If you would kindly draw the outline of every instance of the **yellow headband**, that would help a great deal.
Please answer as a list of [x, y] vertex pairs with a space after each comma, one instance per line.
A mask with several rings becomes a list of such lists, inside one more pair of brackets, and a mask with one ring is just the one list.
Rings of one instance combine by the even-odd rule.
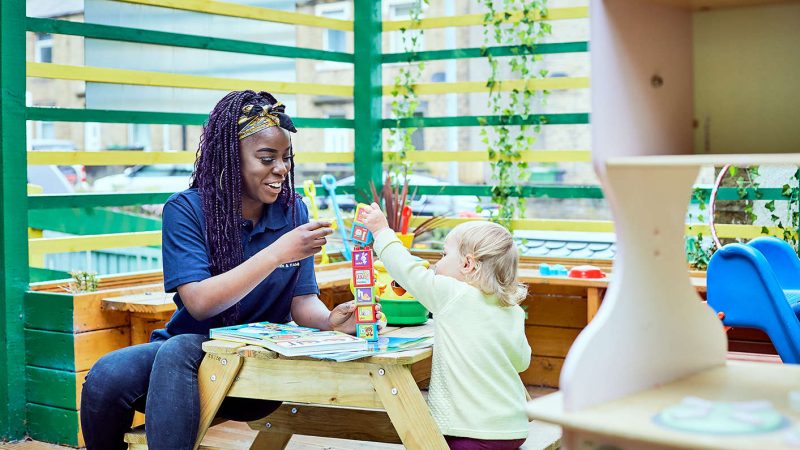
[[251, 115], [254, 105], [247, 105], [241, 109], [243, 114], [238, 120], [238, 139], [242, 140], [247, 137], [267, 128], [276, 126], [280, 126], [280, 119], [277, 115], [272, 113], [275, 108], [284, 106], [280, 102], [276, 104], [266, 108], [262, 108], [257, 114]]

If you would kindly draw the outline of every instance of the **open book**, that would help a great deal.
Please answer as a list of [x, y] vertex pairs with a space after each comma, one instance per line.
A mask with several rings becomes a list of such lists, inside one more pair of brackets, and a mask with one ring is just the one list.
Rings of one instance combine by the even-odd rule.
[[286, 356], [299, 356], [313, 354], [362, 350], [368, 350], [367, 340], [336, 331], [319, 331], [318, 329], [286, 324], [280, 324], [268, 322], [255, 323], [210, 329], [210, 338], [262, 346]]

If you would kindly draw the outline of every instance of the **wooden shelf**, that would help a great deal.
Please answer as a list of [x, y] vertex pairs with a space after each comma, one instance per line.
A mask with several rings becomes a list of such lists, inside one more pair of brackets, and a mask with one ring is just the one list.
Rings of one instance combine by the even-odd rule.
[[[794, 427], [800, 420], [800, 411], [790, 409], [788, 391], [800, 389], [800, 366], [739, 362], [730, 362], [725, 366], [710, 369], [661, 386], [575, 412], [564, 412], [563, 396], [558, 393], [539, 398], [528, 404], [529, 417], [561, 425], [568, 429], [601, 436], [613, 436], [635, 445], [660, 446], [664, 448], [689, 449], [775, 449], [792, 448], [785, 441], [786, 428], [774, 432], [756, 435], [723, 436], [673, 431], [657, 425], [653, 421], [653, 417], [665, 408], [680, 403], [687, 395], [714, 401], [738, 401], [769, 400], [777, 410], [790, 419]], [[602, 443], [595, 441], [596, 446]]]
[[800, 165], [800, 153], [787, 153], [785, 154], [724, 154], [702, 155], [677, 155], [621, 157], [608, 159], [606, 163], [609, 167], [637, 166], [642, 167], [687, 167], [714, 166], [722, 166], [726, 164], [732, 164], [737, 166], [760, 165]]
[[758, 6], [762, 5], [782, 3], [790, 3], [797, 0], [649, 0], [653, 3], [656, 3], [680, 7], [681, 8], [693, 10], [705, 10], [738, 7]]

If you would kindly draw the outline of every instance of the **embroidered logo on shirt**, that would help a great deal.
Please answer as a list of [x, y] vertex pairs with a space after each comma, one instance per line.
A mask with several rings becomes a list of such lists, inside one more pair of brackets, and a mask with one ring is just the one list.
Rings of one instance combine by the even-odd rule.
[[294, 262], [279, 265], [278, 268], [287, 268], [298, 267], [300, 266], [300, 262], [298, 261]]

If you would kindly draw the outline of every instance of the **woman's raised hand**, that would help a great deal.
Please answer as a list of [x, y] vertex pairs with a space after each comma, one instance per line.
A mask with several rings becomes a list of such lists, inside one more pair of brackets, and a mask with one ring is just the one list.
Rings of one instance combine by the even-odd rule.
[[315, 254], [321, 251], [322, 246], [326, 244], [326, 236], [333, 233], [333, 229], [330, 227], [331, 223], [327, 221], [313, 221], [300, 226], [282, 236], [267, 248], [282, 264], [298, 261]]

